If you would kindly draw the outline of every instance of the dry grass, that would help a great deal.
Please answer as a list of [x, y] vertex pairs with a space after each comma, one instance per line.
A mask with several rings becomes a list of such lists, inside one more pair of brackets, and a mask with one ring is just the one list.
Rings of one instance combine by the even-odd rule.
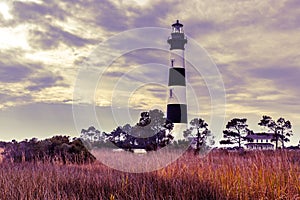
[[99, 163], [79, 166], [73, 165], [31, 164], [29, 163], [18, 164], [4, 163], [0, 164], [0, 199], [6, 200], [17, 199], [148, 199], [247, 199], [300, 199], [300, 156], [298, 152], [249, 152], [242, 154], [235, 152], [228, 153], [224, 152], [211, 152], [208, 156], [201, 158], [195, 157], [191, 154], [186, 154], [178, 160], [167, 167], [157, 171], [146, 173], [126, 173], [111, 169]]

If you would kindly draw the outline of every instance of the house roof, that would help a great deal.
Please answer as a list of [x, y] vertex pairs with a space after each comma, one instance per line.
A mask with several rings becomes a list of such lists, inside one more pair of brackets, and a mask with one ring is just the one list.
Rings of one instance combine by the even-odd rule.
[[270, 143], [249, 143], [244, 145], [248, 146], [246, 147], [251, 146], [265, 146], [274, 147], [274, 145]]
[[270, 140], [274, 138], [274, 134], [272, 133], [253, 133], [255, 134], [251, 134], [247, 135], [248, 138], [255, 139], [270, 139]]

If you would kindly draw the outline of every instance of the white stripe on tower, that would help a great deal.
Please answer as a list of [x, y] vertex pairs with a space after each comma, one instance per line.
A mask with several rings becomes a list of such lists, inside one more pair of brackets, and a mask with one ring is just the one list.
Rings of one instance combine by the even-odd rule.
[[169, 96], [167, 108], [167, 119], [173, 122], [174, 126], [173, 131], [173, 135], [175, 138], [175, 140], [184, 139], [183, 135], [183, 131], [187, 129], [187, 114], [186, 91], [185, 68], [184, 47], [187, 42], [186, 38], [183, 31], [183, 25], [179, 23], [178, 19], [177, 22], [172, 25], [171, 37], [169, 37], [168, 42], [170, 45], [170, 54], [171, 66], [169, 70], [169, 84], [168, 82], [169, 90]]

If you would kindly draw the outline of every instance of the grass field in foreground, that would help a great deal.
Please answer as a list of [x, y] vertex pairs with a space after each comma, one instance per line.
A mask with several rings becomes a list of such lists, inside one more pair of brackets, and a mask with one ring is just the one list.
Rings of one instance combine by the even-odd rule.
[[[127, 173], [118, 171], [110, 168], [98, 162], [86, 165], [63, 165], [22, 163], [18, 164], [8, 163], [4, 163], [0, 164], [0, 200], [23, 199], [140, 199], [242, 199], [300, 199], [300, 152], [294, 151], [289, 152], [285, 151], [249, 152], [243, 153], [233, 152], [215, 151], [202, 158], [193, 156], [193, 154], [187, 153], [167, 167], [154, 172], [142, 173]], [[115, 153], [108, 151], [102, 151], [110, 156], [114, 157]], [[122, 152], [118, 152], [118, 157], [122, 156]]]

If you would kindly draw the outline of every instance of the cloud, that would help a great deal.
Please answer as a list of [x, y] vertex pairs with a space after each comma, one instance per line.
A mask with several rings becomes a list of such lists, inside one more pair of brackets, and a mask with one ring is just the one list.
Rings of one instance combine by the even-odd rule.
[[248, 69], [248, 72], [254, 77], [266, 79], [280, 80], [280, 81], [284, 79], [292, 79], [296, 77], [300, 77], [300, 69], [299, 67], [283, 66], [263, 66], [263, 67]]
[[[147, 8], [141, 9], [142, 8], [131, 10], [134, 14], [133, 21], [132, 19], [131, 27], [152, 27], [157, 26], [162, 27], [163, 21], [161, 20], [165, 18], [170, 14], [174, 15], [180, 8], [179, 4], [180, 5], [181, 5], [180, 1], [176, 0], [177, 1], [153, 1], [152, 4], [148, 5]], [[173, 19], [172, 22], [175, 20], [177, 19]]]
[[63, 81], [63, 77], [58, 75], [59, 76], [51, 75], [47, 75], [45, 76], [41, 76], [36, 78], [32, 78], [31, 81], [34, 84], [29, 86], [26, 89], [30, 91], [39, 91], [45, 88], [47, 88], [59, 85], [64, 86], [66, 85], [60, 83], [64, 82]]
[[14, 17], [14, 19], [7, 25], [15, 27], [21, 24], [27, 24], [28, 26], [26, 32], [28, 31], [28, 41], [32, 48], [42, 49], [44, 50], [56, 48], [62, 43], [63, 43], [69, 46], [81, 47], [86, 45], [95, 43], [95, 40], [89, 39], [84, 37], [78, 32], [73, 32], [69, 30], [65, 30], [66, 26], [60, 24], [68, 24], [67, 19], [73, 16], [70, 12], [70, 8], [72, 10], [76, 9], [71, 4], [71, 2], [63, 4], [59, 1], [51, 0], [47, 0], [49, 1], [41, 3], [29, 2], [24, 2], [16, 1], [10, 6], [12, 7], [11, 12]]
[[100, 27], [105, 31], [110, 32], [118, 32], [126, 30], [129, 28], [162, 26], [161, 19], [168, 15], [170, 13], [175, 12], [174, 7], [179, 1], [152, 1], [146, 5], [142, 6], [139, 3], [132, 1], [130, 3], [125, 1], [118, 1], [120, 2], [105, 0], [100, 2], [96, 0], [89, 2], [82, 2], [78, 1], [76, 2], [78, 7], [82, 7], [87, 13], [87, 11], [94, 14], [92, 15], [88, 14], [82, 17], [85, 22], [96, 25]]
[[[9, 106], [15, 106], [23, 102], [63, 102], [67, 104], [71, 102], [73, 89], [72, 85], [76, 78], [76, 74], [81, 65], [82, 58], [89, 58], [90, 53], [97, 47], [97, 43], [107, 39], [118, 32], [132, 28], [151, 26], [156, 26], [168, 28], [178, 18], [184, 25], [185, 33], [206, 49], [216, 63], [224, 81], [228, 105], [227, 110], [228, 116], [241, 115], [250, 112], [252, 116], [264, 113], [299, 113], [299, 67], [300, 63], [299, 54], [300, 39], [299, 34], [299, 0], [262, 1], [258, 0], [248, 1], [192, 0], [183, 2], [178, 0], [172, 1], [153, 0], [143, 4], [132, 1], [94, 0], [90, 1], [74, 0], [48, 0], [37, 2], [16, 1], [8, 1], [13, 19], [3, 19], [0, 14], [0, 33], [6, 37], [0, 48], [0, 94], [0, 98]], [[97, 91], [96, 105], [110, 105], [113, 90], [125, 100], [126, 92], [144, 82], [167, 82], [167, 69], [163, 69], [156, 65], [144, 65], [151, 63], [158, 63], [169, 67], [168, 47], [166, 43], [166, 52], [150, 49], [131, 52], [116, 60], [105, 73], [105, 78], [100, 83], [101, 91]], [[201, 104], [201, 111], [205, 110], [205, 114], [209, 113], [209, 92], [205, 84], [205, 79], [187, 64], [187, 72], [188, 82], [193, 86]], [[136, 99], [131, 99], [131, 104], [143, 109], [163, 98], [164, 94], [160, 87], [153, 86], [139, 91]], [[133, 36], [125, 45], [133, 46], [132, 41], [142, 42], [148, 35]], [[105, 48], [105, 54], [115, 54], [118, 50], [118, 45], [112, 45]], [[122, 77], [117, 88], [112, 87]], [[129, 102], [121, 102], [117, 105], [127, 105]], [[165, 42], [167, 35], [162, 37], [161, 41]], [[17, 46], [21, 48], [11, 48]]]
[[300, 2], [296, 0], [287, 0], [283, 5], [272, 17], [273, 20], [269, 20], [269, 24], [268, 28], [275, 30], [287, 31], [294, 30], [300, 28], [299, 16], [300, 12]]
[[31, 102], [32, 102], [33, 97], [29, 94], [21, 94], [11, 93], [7, 90], [1, 90], [2, 93], [0, 93], [0, 99], [1, 103], [0, 108], [1, 111], [5, 109], [7, 109], [11, 107], [15, 107], [17, 105], [22, 105], [27, 104]]
[[59, 5], [57, 1], [47, 0], [43, 2], [45, 3], [26, 2], [14, 1], [13, 5], [12, 6], [12, 14], [14, 17], [17, 23], [22, 23], [26, 22], [33, 23], [39, 22], [44, 23], [45, 17], [48, 16], [61, 20], [65, 20], [67, 16], [67, 12], [63, 9]]
[[99, 26], [108, 31], [122, 31], [127, 29], [128, 25], [128, 19], [126, 16], [125, 9], [119, 8], [118, 8], [112, 3], [108, 1], [101, 1], [101, 3], [94, 3], [93, 5], [92, 12], [96, 13], [94, 20], [95, 20], [95, 24]]
[[33, 98], [29, 95], [19, 96], [13, 96], [9, 94], [0, 93], [0, 100], [2, 103], [9, 102], [15, 102], [19, 101], [23, 102], [25, 101], [29, 101]]
[[81, 47], [94, 42], [93, 40], [86, 39], [79, 36], [71, 33], [62, 29], [62, 28], [50, 25], [44, 27], [40, 30], [35, 29], [29, 30], [29, 34], [28, 39], [30, 45], [34, 48], [40, 48], [44, 50], [56, 48], [58, 47], [60, 43], [63, 43], [71, 47], [75, 46], [76, 47]]
[[20, 82], [26, 80], [32, 73], [32, 69], [31, 69], [26, 66], [19, 64], [12, 65], [8, 65], [4, 63], [0, 62], [0, 82], [13, 83]]

